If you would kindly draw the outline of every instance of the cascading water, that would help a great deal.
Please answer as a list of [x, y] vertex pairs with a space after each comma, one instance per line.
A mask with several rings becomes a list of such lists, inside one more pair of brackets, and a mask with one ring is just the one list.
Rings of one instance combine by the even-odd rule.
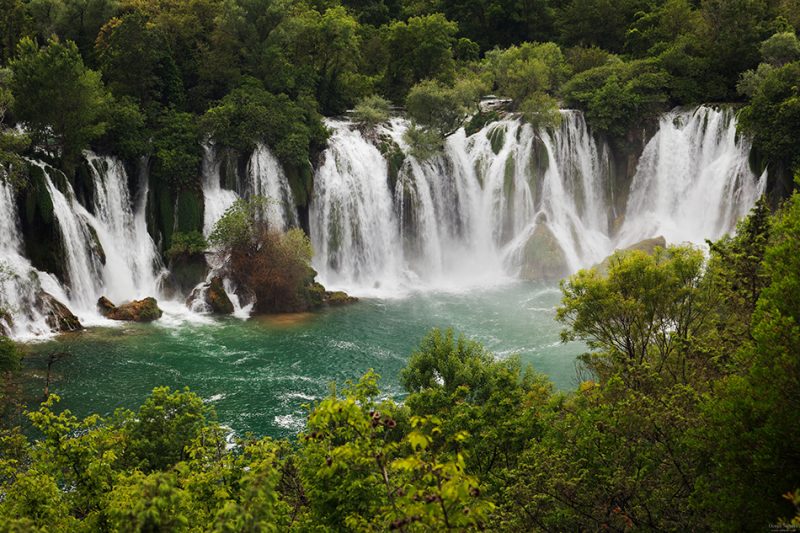
[[60, 300], [65, 300], [66, 296], [57, 280], [52, 275], [35, 270], [22, 253], [22, 239], [19, 231], [17, 211], [12, 185], [0, 176], [0, 332], [4, 330], [15, 339], [22, 340], [45, 336], [50, 333], [50, 328], [40, 305], [39, 293], [43, 290]]
[[358, 283], [363, 287], [383, 283], [392, 284], [402, 276], [397, 257], [403, 253], [398, 244], [399, 231], [392, 198], [388, 186], [388, 175], [386, 163], [379, 150], [345, 122], [329, 121], [328, 125], [333, 131], [322, 163], [315, 176], [314, 194], [310, 207], [311, 238], [316, 254], [314, 266], [326, 282], [333, 284], [352, 282]]
[[[748, 167], [749, 141], [737, 137], [734, 111], [703, 106], [693, 110], [676, 110], [661, 117], [658, 131], [646, 145], [631, 184], [624, 216], [614, 212], [615, 181], [609, 158], [610, 148], [591, 135], [580, 112], [563, 111], [560, 127], [540, 130], [512, 119], [491, 123], [469, 137], [463, 129], [448, 138], [441, 153], [425, 161], [412, 157], [402, 138], [408, 122], [398, 118], [367, 136], [345, 121], [327, 121], [333, 133], [317, 170], [309, 214], [310, 235], [316, 252], [314, 264], [324, 284], [358, 294], [394, 295], [406, 288], [466, 288], [514, 277], [557, 277], [600, 261], [613, 250], [661, 234], [672, 244], [687, 241], [698, 244], [732, 230], [766, 186], [766, 174], [757, 179]], [[158, 279], [163, 267], [145, 225], [146, 176], [139, 176], [138, 193], [131, 198], [124, 166], [116, 159], [87, 153], [92, 182], [91, 210], [80, 204], [67, 177], [44, 163], [30, 161], [42, 170], [44, 188], [50, 197], [64, 261], [64, 286], [51, 275], [36, 270], [25, 257], [12, 186], [0, 179], [0, 307], [13, 315], [13, 322], [0, 318], [15, 337], [45, 334], [49, 329], [35, 301], [44, 289], [69, 306], [84, 321], [96, 318], [95, 302], [101, 294], [120, 301], [158, 294]], [[220, 164], [213, 146], [208, 144], [203, 158], [204, 228], [205, 236], [238, 196], [265, 195], [275, 201], [267, 215], [273, 227], [284, 229], [299, 223], [290, 185], [279, 163], [265, 145], [258, 146], [249, 159], [246, 175], [236, 177], [238, 193], [221, 187]], [[391, 161], [381, 153], [393, 142], [406, 156], [398, 169], [395, 155]]]
[[704, 238], [715, 239], [734, 228], [737, 220], [744, 216], [766, 187], [766, 171], [757, 181], [747, 163], [751, 143], [746, 139], [737, 137], [734, 109], [702, 106], [692, 110], [677, 110], [666, 114], [660, 119], [659, 130], [645, 147], [632, 184], [624, 222], [617, 242], [622, 246], [656, 235], [662, 235], [671, 243], [689, 242], [702, 243]]
[[231, 207], [238, 197], [234, 191], [223, 189], [220, 182], [220, 163], [213, 145], [207, 142], [203, 147], [202, 174], [202, 187], [204, 198], [204, 224], [203, 231], [205, 238], [210, 235], [216, 223], [224, 214], [227, 209]]
[[[45, 164], [33, 161], [32, 163], [41, 168], [47, 189], [53, 205], [53, 212], [61, 237], [61, 245], [65, 261], [69, 301], [74, 312], [93, 311], [98, 297], [102, 291], [103, 254], [95, 227], [90, 226], [91, 214], [77, 202], [72, 186], [63, 174]], [[63, 192], [54, 184], [51, 173], [57, 176], [65, 190]]]
[[259, 143], [249, 159], [247, 171], [249, 180], [246, 189], [247, 194], [268, 198], [270, 203], [266, 207], [266, 215], [270, 226], [282, 231], [298, 224], [294, 196], [282, 166], [266, 145]]
[[[553, 129], [535, 129], [514, 119], [493, 122], [468, 138], [462, 129], [447, 139], [442, 153], [422, 162], [407, 154], [392, 190], [387, 170], [389, 165], [377, 147], [346, 121], [329, 121], [333, 134], [315, 178], [315, 190], [311, 205], [311, 236], [316, 251], [315, 264], [323, 282], [359, 294], [370, 294], [377, 287], [469, 287], [511, 276], [554, 279], [599, 262], [617, 248], [663, 234], [672, 243], [687, 241], [698, 244], [732, 230], [765, 187], [765, 175], [758, 181], [747, 166], [749, 143], [737, 138], [734, 112], [701, 107], [691, 112], [676, 111], [663, 116], [658, 133], [647, 145], [634, 178], [621, 231], [612, 231], [617, 214], [613, 208], [614, 181], [607, 145], [591, 135], [581, 112], [562, 110], [562, 125]], [[385, 146], [387, 136], [408, 154], [402, 135], [408, 123], [396, 118], [374, 136]]]
[[126, 171], [119, 159], [87, 153], [86, 156], [93, 180], [93, 206], [96, 219], [92, 225], [95, 229], [106, 259], [103, 271], [103, 283], [106, 294], [113, 301], [122, 301], [158, 293], [156, 274], [163, 269], [155, 244], [147, 231], [145, 216], [146, 179], [141, 179], [139, 201], [131, 202]]
[[54, 220], [60, 236], [59, 248], [64, 261], [65, 280], [63, 286], [50, 274], [36, 271], [22, 255], [22, 242], [18, 227], [16, 208], [10, 186], [2, 181], [0, 228], [2, 239], [0, 258], [10, 274], [2, 277], [2, 306], [9, 307], [13, 318], [13, 334], [21, 339], [28, 335], [39, 336], [49, 331], [43, 315], [38, 311], [37, 296], [42, 289], [66, 304], [85, 324], [101, 320], [96, 311], [97, 298], [106, 294], [113, 300], [119, 302], [158, 294], [158, 278], [163, 269], [155, 246], [147, 231], [145, 219], [146, 176], [141, 176], [138, 197], [133, 202], [128, 189], [128, 177], [122, 164], [116, 158], [99, 156], [86, 152], [92, 183], [92, 213], [79, 203], [72, 186], [64, 174], [43, 162], [28, 161], [41, 170], [43, 184], [51, 200]]

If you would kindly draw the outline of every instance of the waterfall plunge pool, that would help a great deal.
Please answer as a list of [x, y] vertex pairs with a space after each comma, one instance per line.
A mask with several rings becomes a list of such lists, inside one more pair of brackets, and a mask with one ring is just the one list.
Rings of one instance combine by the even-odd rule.
[[557, 286], [519, 281], [460, 293], [429, 292], [393, 299], [364, 299], [354, 305], [305, 314], [254, 317], [246, 321], [233, 318], [146, 324], [122, 323], [116, 327], [99, 327], [32, 345], [26, 360], [26, 396], [31, 407], [42, 398], [49, 354], [56, 352], [69, 354], [53, 364], [50, 390], [62, 397], [61, 406], [82, 417], [95, 412], [106, 416], [118, 407], [137, 408], [153, 388], [162, 384], [175, 388], [188, 387], [215, 407], [220, 421], [241, 435], [247, 432], [276, 437], [292, 436], [303, 427], [307, 411], [304, 406], [329, 394], [329, 383], [356, 379], [371, 367], [381, 375], [381, 391], [399, 401], [404, 394], [398, 378], [412, 352], [431, 328], [450, 328], [483, 344], [500, 358], [519, 353], [524, 365], [532, 364], [534, 369], [549, 376], [557, 388], [568, 389], [576, 387], [575, 358], [586, 349], [581, 343], [560, 343], [561, 326], [553, 318], [561, 296]]

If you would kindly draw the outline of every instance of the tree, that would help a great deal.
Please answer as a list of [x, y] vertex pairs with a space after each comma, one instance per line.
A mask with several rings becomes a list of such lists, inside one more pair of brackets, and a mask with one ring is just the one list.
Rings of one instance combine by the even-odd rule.
[[566, 83], [562, 91], [567, 105], [585, 109], [589, 124], [597, 130], [619, 138], [623, 138], [629, 128], [647, 118], [651, 118], [661, 111], [667, 100], [667, 87], [670, 79], [667, 73], [661, 69], [658, 62], [649, 59], [626, 62], [614, 62], [579, 73]]
[[208, 110], [201, 120], [202, 129], [217, 142], [244, 152], [252, 151], [260, 141], [271, 147], [278, 159], [286, 166], [300, 168], [308, 166], [311, 152], [324, 143], [327, 133], [318, 114], [310, 111], [299, 102], [294, 102], [284, 94], [275, 95], [265, 90], [259, 81], [250, 77], [244, 77], [241, 85], [229, 93], [215, 106]]
[[226, 261], [227, 274], [241, 287], [255, 296], [255, 312], [266, 313], [303, 311], [321, 303], [314, 295], [319, 288], [313, 281], [315, 273], [309, 265], [313, 254], [309, 239], [301, 229], [294, 228], [284, 233], [269, 226], [266, 211], [274, 200], [258, 197], [247, 200], [238, 200], [220, 219], [209, 237], [209, 242]]
[[755, 528], [764, 523], [774, 523], [793, 512], [792, 505], [781, 496], [795, 490], [800, 462], [797, 455], [798, 429], [800, 367], [797, 356], [800, 350], [800, 261], [796, 252], [800, 231], [800, 197], [796, 192], [785, 204], [773, 223], [762, 266], [768, 284], [761, 290], [752, 322], [752, 341], [741, 344], [733, 357], [738, 371], [719, 383], [719, 392], [705, 402], [706, 425], [698, 431], [697, 442], [704, 446], [702, 451], [717, 467], [706, 473], [698, 483], [701, 508], [713, 518], [716, 529], [740, 527]]
[[797, 91], [800, 84], [800, 62], [794, 62], [769, 71], [753, 93], [751, 101], [739, 114], [739, 126], [743, 131], [752, 135], [754, 146], [758, 149], [771, 161], [779, 164], [783, 163], [790, 167], [800, 165], [800, 148], [796, 140], [800, 130], [800, 96]]
[[626, 0], [619, 2], [608, 0], [570, 0], [556, 14], [556, 27], [560, 36], [560, 41], [566, 45], [596, 46], [614, 52], [621, 52], [625, 41], [626, 30], [633, 20], [637, 12], [646, 10], [646, 3], [639, 0]]
[[454, 74], [454, 62], [452, 48], [458, 27], [456, 23], [449, 21], [441, 13], [426, 16], [409, 18], [407, 22], [394, 22], [388, 27], [387, 43], [392, 53], [387, 69], [385, 80], [387, 96], [397, 101], [402, 101], [411, 87], [424, 79], [433, 79], [444, 82], [452, 82]]
[[57, 153], [66, 165], [74, 165], [83, 149], [88, 147], [89, 142], [101, 135], [106, 129], [107, 125], [103, 120], [105, 110], [109, 102], [109, 98], [98, 73], [86, 68], [75, 44], [71, 41], [64, 44], [53, 38], [41, 50], [32, 39], [24, 38], [18, 46], [17, 57], [11, 64], [13, 76], [11, 86], [15, 98], [13, 108], [16, 117], [30, 129], [33, 143], [41, 148]]
[[415, 85], [411, 88], [406, 99], [406, 108], [409, 116], [419, 124], [433, 129], [439, 133], [441, 137], [445, 137], [456, 131], [461, 125], [466, 116], [471, 95], [463, 95], [453, 88], [431, 80], [426, 80]]
[[0, 70], [0, 180], [6, 180], [15, 185], [24, 185], [26, 176], [27, 167], [21, 154], [31, 144], [28, 135], [18, 133], [5, 124], [5, 117], [7, 112], [13, 105], [14, 100], [12, 92], [8, 87], [10, 75], [9, 70]]
[[185, 189], [197, 189], [199, 185], [201, 156], [200, 142], [201, 138], [196, 117], [189, 113], [184, 113], [168, 110], [159, 116], [157, 120], [159, 128], [156, 132], [153, 141], [154, 160], [152, 166], [152, 175], [157, 179], [169, 184], [174, 191]]
[[800, 60], [800, 41], [793, 31], [776, 33], [768, 39], [762, 42], [760, 49], [761, 56], [765, 62], [775, 67], [779, 67], [794, 61]]
[[373, 95], [360, 99], [353, 110], [352, 117], [354, 122], [364, 129], [369, 130], [373, 129], [380, 124], [385, 122], [389, 119], [390, 113], [390, 102], [378, 95]]
[[181, 108], [185, 103], [184, 85], [177, 66], [170, 52], [166, 40], [159, 30], [149, 25], [146, 16], [137, 10], [118, 17], [112, 18], [102, 26], [96, 41], [95, 48], [99, 66], [105, 81], [116, 96], [128, 96], [134, 98], [145, 112], [149, 120], [153, 120], [163, 107]]
[[603, 276], [594, 269], [581, 271], [562, 283], [563, 300], [557, 311], [557, 320], [569, 326], [561, 333], [564, 340], [583, 340], [593, 351], [580, 358], [602, 383], [619, 376], [628, 388], [648, 390], [655, 382], [681, 383], [703, 383], [703, 360], [692, 361], [692, 353], [685, 350], [686, 343], [698, 336], [709, 326], [708, 307], [711, 296], [709, 289], [703, 278], [703, 255], [701, 251], [683, 247], [671, 247], [667, 249], [656, 248], [652, 256], [642, 251], [618, 252], [612, 256], [607, 276]]

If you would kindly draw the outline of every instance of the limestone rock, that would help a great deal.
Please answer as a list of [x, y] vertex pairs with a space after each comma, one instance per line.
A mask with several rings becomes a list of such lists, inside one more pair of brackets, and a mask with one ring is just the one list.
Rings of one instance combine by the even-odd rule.
[[98, 301], [97, 306], [100, 313], [107, 318], [114, 320], [141, 322], [150, 322], [159, 319], [163, 313], [159, 307], [155, 298], [150, 297], [140, 300], [136, 300], [116, 306], [109, 300], [102, 296]]
[[564, 252], [553, 234], [546, 224], [540, 221], [537, 225], [533, 233], [525, 244], [522, 253], [522, 265], [520, 277], [527, 280], [557, 280], [568, 274], [568, 265]]
[[195, 302], [199, 300], [206, 306], [207, 310], [214, 314], [226, 315], [234, 313], [234, 306], [224, 288], [223, 281], [219, 276], [215, 276], [208, 282], [194, 289], [187, 301], [187, 305], [191, 308]]
[[38, 299], [37, 304], [44, 315], [45, 315], [48, 326], [55, 331], [64, 332], [81, 331], [83, 327], [78, 318], [62, 303], [49, 293], [43, 291], [38, 294]]
[[[666, 239], [662, 236], [658, 236], [653, 238], [643, 240], [625, 248], [616, 250], [615, 252], [627, 252], [637, 250], [642, 251], [650, 255], [652, 255], [657, 247], [664, 248], [667, 246]], [[594, 266], [600, 274], [607, 274], [610, 261], [612, 256], [608, 256], [600, 263]]]

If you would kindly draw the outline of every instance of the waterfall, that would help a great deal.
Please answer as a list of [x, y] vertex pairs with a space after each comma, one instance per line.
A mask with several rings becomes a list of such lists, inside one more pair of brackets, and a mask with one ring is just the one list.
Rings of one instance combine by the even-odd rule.
[[[62, 173], [43, 163], [31, 162], [41, 169], [53, 207], [53, 212], [61, 238], [61, 245], [65, 261], [69, 300], [74, 312], [93, 310], [103, 287], [102, 273], [104, 268], [103, 253], [95, 226], [90, 226], [90, 221], [93, 217], [84, 207], [77, 202], [72, 186]], [[64, 193], [54, 184], [51, 174], [55, 175], [65, 189]]]
[[[424, 161], [413, 157], [403, 137], [409, 123], [399, 117], [366, 134], [345, 120], [327, 120], [332, 133], [315, 174], [313, 195], [309, 204], [309, 230], [315, 253], [313, 264], [325, 285], [361, 295], [391, 296], [418, 289], [465, 290], [520, 277], [553, 280], [600, 261], [615, 249], [662, 234], [669, 243], [702, 243], [732, 230], [766, 188], [766, 174], [756, 177], [748, 165], [750, 141], [736, 134], [736, 117], [732, 109], [701, 106], [692, 110], [678, 109], [661, 116], [657, 133], [646, 143], [628, 190], [622, 190], [609, 158], [610, 147], [590, 131], [581, 112], [563, 110], [559, 127], [537, 129], [513, 117], [492, 122], [468, 136], [463, 128], [446, 139], [441, 152]], [[148, 176], [141, 174], [133, 184], [120, 160], [87, 152], [91, 197], [79, 201], [67, 176], [43, 162], [29, 161], [41, 171], [41, 186], [51, 199], [64, 279], [36, 270], [25, 256], [13, 186], [0, 178], [0, 325], [16, 337], [40, 336], [50, 331], [36, 300], [43, 289], [68, 305], [85, 322], [98, 320], [95, 304], [101, 294], [118, 302], [158, 294], [164, 268], [145, 224]], [[248, 159], [245, 173], [236, 176], [236, 192], [221, 186], [221, 160], [212, 144], [203, 145], [202, 186], [205, 203], [204, 234], [208, 237], [214, 225], [238, 197], [267, 196], [273, 200], [265, 214], [272, 227], [284, 229], [300, 223], [291, 186], [279, 162], [267, 147], [259, 144]], [[627, 199], [624, 214], [616, 213], [614, 195]], [[245, 317], [248, 309], [236, 303], [238, 313]]]
[[[601, 261], [615, 249], [661, 234], [671, 243], [690, 242], [698, 244], [732, 230], [765, 187], [766, 175], [757, 180], [747, 165], [750, 143], [737, 137], [734, 112], [702, 106], [693, 111], [675, 111], [662, 116], [657, 134], [646, 145], [630, 190], [622, 228], [616, 231], [614, 203], [615, 182], [607, 144], [591, 133], [580, 111], [563, 110], [560, 127], [536, 129], [513, 118], [492, 122], [468, 137], [463, 129], [448, 137], [441, 153], [423, 162], [411, 156], [402, 136], [408, 125], [404, 119], [394, 119], [367, 138], [347, 121], [328, 121], [333, 133], [315, 177], [315, 190], [310, 206], [311, 237], [316, 253], [314, 262], [323, 283], [361, 294], [370, 294], [380, 287], [392, 292], [406, 288], [467, 288], [511, 277], [555, 279]], [[406, 154], [393, 185], [389, 175], [390, 161], [381, 154], [391, 142]]]
[[95, 219], [88, 219], [95, 230], [106, 259], [103, 271], [103, 283], [106, 295], [113, 301], [123, 301], [145, 296], [158, 294], [156, 275], [163, 267], [155, 245], [146, 228], [145, 209], [147, 180], [142, 177], [139, 186], [138, 201], [133, 202], [130, 197], [127, 174], [123, 165], [118, 159], [107, 156], [99, 156], [87, 151], [86, 156], [93, 181], [93, 204]]
[[269, 198], [269, 203], [266, 208], [266, 217], [270, 226], [282, 231], [298, 224], [294, 197], [282, 166], [266, 145], [259, 143], [249, 159], [247, 170], [248, 180], [245, 194], [254, 195]]
[[227, 209], [231, 207], [238, 197], [236, 192], [221, 188], [220, 163], [213, 145], [207, 142], [203, 146], [202, 175], [202, 187], [204, 198], [204, 222], [203, 233], [206, 238], [210, 235], [216, 223], [224, 214]]
[[729, 108], [716, 109], [705, 105], [692, 110], [677, 110], [666, 114], [660, 119], [658, 131], [645, 147], [632, 183], [624, 221], [618, 240], [621, 246], [661, 234], [671, 243], [702, 243], [704, 238], [715, 239], [732, 230], [739, 219], [746, 214], [766, 187], [766, 171], [757, 181], [747, 163], [751, 144], [747, 139], [737, 137], [734, 111]]
[[321, 165], [316, 173], [314, 193], [310, 208], [311, 239], [316, 253], [314, 266], [328, 283], [356, 282], [364, 286], [395, 282], [400, 276], [398, 257], [403, 254], [398, 244], [399, 231], [392, 196], [389, 190], [387, 166], [379, 150], [356, 130], [351, 129], [346, 122], [329, 121], [328, 125], [333, 131]]
[[50, 333], [50, 327], [38, 304], [38, 294], [42, 289], [60, 300], [65, 300], [66, 296], [58, 282], [52, 275], [36, 270], [24, 256], [13, 187], [0, 175], [0, 332], [4, 329], [15, 339], [22, 340], [46, 336]]
[[85, 156], [90, 172], [92, 191], [91, 212], [77, 200], [73, 187], [64, 174], [43, 162], [32, 160], [30, 164], [40, 169], [44, 187], [52, 203], [54, 221], [60, 237], [59, 246], [64, 262], [63, 286], [51, 274], [37, 271], [22, 254], [22, 239], [18, 228], [17, 211], [10, 185], [3, 181], [0, 190], [0, 233], [2, 239], [0, 258], [5, 272], [0, 278], [2, 285], [2, 307], [7, 308], [13, 317], [12, 333], [15, 337], [40, 336], [50, 331], [42, 315], [37, 310], [36, 297], [40, 290], [48, 292], [64, 303], [86, 323], [101, 321], [96, 310], [97, 298], [106, 294], [114, 301], [120, 302], [158, 294], [158, 281], [163, 268], [155, 246], [147, 231], [145, 217], [147, 186], [146, 175], [139, 176], [139, 194], [132, 200], [128, 187], [128, 176], [121, 162], [114, 158], [86, 152]]

